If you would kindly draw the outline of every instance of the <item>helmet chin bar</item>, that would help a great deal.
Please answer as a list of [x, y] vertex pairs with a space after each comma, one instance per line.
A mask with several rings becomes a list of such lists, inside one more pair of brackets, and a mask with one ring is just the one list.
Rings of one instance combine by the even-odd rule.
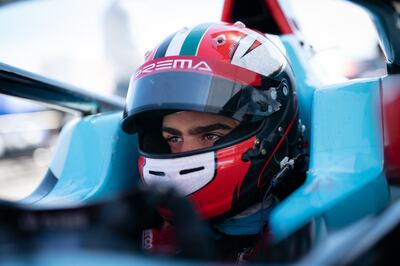
[[202, 153], [195, 155], [185, 157], [168, 159], [162, 159], [146, 158], [145, 164], [143, 167], [143, 178], [145, 183], [150, 185], [153, 184], [161, 184], [173, 187], [183, 196], [186, 196], [200, 189], [209, 183], [214, 178], [216, 170], [215, 153], [211, 151], [211, 152]]

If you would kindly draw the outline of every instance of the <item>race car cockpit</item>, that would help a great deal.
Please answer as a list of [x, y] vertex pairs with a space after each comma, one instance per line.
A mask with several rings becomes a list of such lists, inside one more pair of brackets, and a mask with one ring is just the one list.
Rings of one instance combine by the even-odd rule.
[[[237, 66], [229, 66], [239, 78], [228, 77], [227, 66], [214, 61], [161, 61], [181, 56], [174, 53], [190, 33], [182, 29], [171, 47], [172, 37], [148, 55], [148, 60], [133, 77], [131, 85], [136, 91], [128, 96], [126, 105], [120, 98], [106, 98], [79, 90], [4, 64], [0, 64], [0, 93], [42, 102], [46, 105], [81, 114], [63, 128], [51, 162], [43, 181], [30, 195], [17, 202], [0, 201], [0, 263], [17, 263], [56, 264], [61, 260], [79, 264], [158, 264], [187, 263], [193, 264], [216, 263], [217, 250], [210, 238], [209, 219], [233, 210], [241, 192], [234, 189], [242, 185], [222, 183], [231, 196], [228, 206], [198, 210], [209, 195], [195, 195], [196, 190], [212, 181], [207, 179], [200, 185], [189, 180], [186, 184], [191, 190], [183, 196], [179, 186], [183, 181], [175, 179], [177, 185], [170, 187], [154, 181], [166, 176], [173, 160], [181, 156], [170, 152], [155, 155], [150, 153], [163, 147], [153, 137], [142, 133], [149, 129], [142, 125], [150, 122], [159, 125], [164, 117], [182, 111], [207, 111], [231, 116], [235, 121], [254, 123], [254, 129], [267, 125], [259, 120], [283, 109], [289, 115], [283, 119], [286, 129], [294, 124], [296, 147], [300, 143], [302, 153], [292, 154], [283, 162], [285, 158], [274, 158], [271, 142], [283, 143], [288, 132], [281, 128], [275, 129], [283, 135], [265, 135], [265, 142], [251, 138], [246, 130], [240, 131], [240, 138], [223, 142], [217, 147], [233, 156], [224, 162], [226, 167], [232, 159], [247, 165], [250, 160], [268, 155], [277, 161], [277, 168], [267, 183], [282, 193], [269, 212], [266, 226], [268, 241], [264, 241], [253, 261], [257, 263], [312, 263], [315, 249], [331, 239], [342, 239], [349, 251], [353, 239], [331, 238], [371, 217], [377, 217], [391, 205], [391, 188], [398, 178], [400, 166], [397, 154], [400, 148], [397, 123], [399, 91], [399, 30], [395, 25], [399, 5], [397, 1], [351, 1], [366, 7], [375, 18], [388, 63], [388, 76], [351, 80], [328, 85], [318, 78], [308, 61], [312, 51], [297, 33], [298, 29], [278, 1], [258, 1], [248, 4], [243, 1], [226, 0], [221, 20], [232, 23], [239, 19], [245, 23], [228, 24], [250, 33], [244, 24], [261, 31], [259, 38], [236, 58]], [[143, 234], [144, 230], [161, 226], [166, 215], [171, 218], [175, 227], [173, 234], [179, 251], [168, 257], [144, 252], [143, 245], [152, 245], [151, 239]], [[261, 45], [265, 38], [290, 65], [271, 64], [264, 68], [268, 73], [261, 77], [245, 68], [252, 64], [245, 60], [247, 55]], [[175, 97], [160, 94], [156, 79], [172, 83], [179, 79], [187, 82], [196, 79], [203, 85], [207, 84], [207, 94], [202, 90], [205, 86], [191, 88], [198, 97], [185, 92], [189, 83], [174, 86]], [[350, 265], [356, 257], [341, 249], [343, 257], [334, 259], [327, 255], [327, 265]], [[304, 175], [292, 181], [294, 185], [287, 190], [278, 186], [294, 176], [289, 174], [296, 166], [297, 159]], [[240, 145], [245, 141], [246, 151], [237, 156], [234, 152], [224, 150], [226, 143]], [[209, 45], [215, 49], [228, 42], [226, 36], [213, 34]], [[222, 91], [216, 91], [213, 99], [207, 97], [215, 84], [236, 89], [227, 96]], [[161, 100], [167, 103], [162, 109], [164, 113], [151, 116], [154, 107], [161, 108]], [[189, 167], [182, 172], [187, 175], [207, 168]], [[193, 161], [224, 161], [219, 156], [210, 158], [202, 157]], [[277, 101], [292, 93], [297, 97], [293, 102]], [[236, 43], [224, 52], [232, 55], [240, 45]], [[175, 76], [165, 70], [173, 66], [181, 71]], [[184, 54], [187, 60], [196, 60], [195, 55]], [[196, 27], [197, 41], [201, 42], [200, 29]], [[219, 99], [228, 99], [229, 104], [219, 105]], [[169, 161], [162, 164], [164, 170], [160, 169], [161, 161], [166, 155]], [[292, 89], [287, 83], [291, 78], [297, 89]], [[220, 70], [212, 75], [202, 75], [214, 69]], [[330, 252], [328, 248], [314, 262]], [[247, 88], [246, 93], [236, 94], [242, 88]], [[193, 53], [202, 52], [201, 48], [188, 51]], [[262, 92], [257, 87], [269, 84]], [[242, 212], [247, 203], [236, 208]], [[208, 146], [203, 152], [215, 152]], [[258, 191], [249, 189], [249, 194], [254, 195]], [[208, 59], [210, 51], [206, 51], [203, 56]], [[280, 80], [267, 78], [272, 74]], [[190, 195], [197, 199], [188, 202]], [[190, 103], [183, 107], [183, 99]], [[362, 234], [347, 234], [354, 237]]]

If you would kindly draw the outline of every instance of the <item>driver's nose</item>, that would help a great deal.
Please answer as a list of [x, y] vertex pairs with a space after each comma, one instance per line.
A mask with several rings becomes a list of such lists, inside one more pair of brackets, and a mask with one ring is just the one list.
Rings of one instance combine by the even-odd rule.
[[177, 152], [187, 152], [196, 150], [208, 147], [210, 145], [204, 145], [206, 144], [200, 141], [195, 138], [188, 138], [190, 139], [185, 139], [182, 144], [179, 151]]
[[200, 144], [193, 140], [188, 140], [184, 141], [181, 147], [180, 153], [181, 152], [187, 152], [196, 150], [202, 148]]

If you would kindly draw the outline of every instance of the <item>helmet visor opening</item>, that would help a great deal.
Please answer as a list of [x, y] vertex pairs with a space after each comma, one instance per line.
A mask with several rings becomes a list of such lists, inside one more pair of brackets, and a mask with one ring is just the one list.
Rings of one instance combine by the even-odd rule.
[[[213, 127], [219, 125], [224, 125], [225, 123], [219, 120], [222, 124], [215, 121], [204, 121], [200, 122], [196, 119], [194, 124], [189, 128], [185, 122], [173, 128], [177, 131], [184, 129], [187, 135], [193, 134], [190, 138], [200, 139], [207, 135], [220, 135], [219, 139], [209, 145], [198, 146], [190, 150], [175, 152], [168, 142], [168, 134], [164, 135], [163, 133], [164, 129], [164, 117], [167, 115], [173, 115], [177, 113], [179, 118], [179, 113], [186, 113], [188, 112], [160, 111], [155, 111], [153, 112], [147, 112], [143, 114], [139, 114], [136, 118], [136, 122], [139, 129], [139, 152], [147, 157], [158, 158], [164, 158], [178, 157], [213, 151], [242, 142], [254, 136], [258, 132], [261, 127], [261, 124], [267, 120], [265, 120], [249, 123], [241, 123], [234, 126], [229, 131], [224, 134], [223, 131], [216, 132], [215, 129], [209, 129], [201, 133], [193, 133], [199, 129], [204, 130], [208, 127]], [[181, 133], [175, 133], [179, 138]], [[187, 141], [185, 136], [183, 141]]]

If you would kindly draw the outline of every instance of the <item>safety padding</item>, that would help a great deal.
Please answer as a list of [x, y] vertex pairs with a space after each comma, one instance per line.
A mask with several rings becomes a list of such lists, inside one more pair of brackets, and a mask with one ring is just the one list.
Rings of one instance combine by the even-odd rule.
[[368, 79], [349, 82], [319, 89], [315, 91], [312, 104], [311, 127], [310, 167], [308, 173], [306, 182], [275, 209], [271, 213], [270, 227], [276, 242], [283, 239], [313, 221], [323, 221], [325, 230], [329, 233], [342, 228], [363, 217], [378, 213], [389, 204], [389, 191], [384, 169], [382, 121], [380, 102], [380, 85], [379, 79]]
[[121, 129], [121, 122], [122, 112], [89, 116], [82, 119], [76, 119], [68, 123], [63, 129], [59, 137], [55, 152], [47, 174], [38, 188], [29, 196], [21, 201], [25, 203], [53, 204], [58, 206], [71, 203], [77, 203], [111, 197], [115, 194], [128, 190], [134, 187], [138, 179], [136, 136], [125, 134]]

